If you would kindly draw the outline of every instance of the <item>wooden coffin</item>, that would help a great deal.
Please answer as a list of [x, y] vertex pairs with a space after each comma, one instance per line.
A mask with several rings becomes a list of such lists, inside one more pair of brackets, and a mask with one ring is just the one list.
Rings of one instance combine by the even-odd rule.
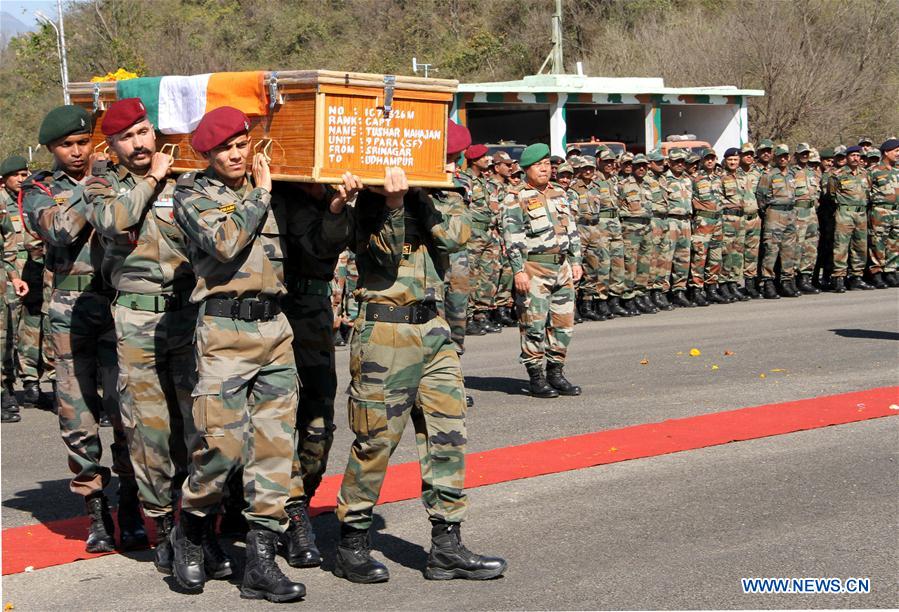
[[[457, 81], [398, 76], [315, 70], [266, 73], [264, 79], [269, 111], [265, 116], [251, 117], [251, 133], [254, 149], [268, 155], [275, 180], [306, 182], [338, 183], [346, 170], [358, 175], [368, 184], [382, 184], [386, 166], [398, 166], [404, 169], [411, 185], [440, 187], [453, 185], [445, 170], [446, 124]], [[106, 105], [116, 100], [116, 82], [70, 84], [69, 91], [73, 103], [83, 106], [94, 113], [94, 140], [97, 150], [105, 149], [105, 139], [100, 129]], [[157, 131], [157, 148], [175, 156], [174, 172], [203, 169], [207, 163], [190, 147], [190, 134], [163, 134]]]

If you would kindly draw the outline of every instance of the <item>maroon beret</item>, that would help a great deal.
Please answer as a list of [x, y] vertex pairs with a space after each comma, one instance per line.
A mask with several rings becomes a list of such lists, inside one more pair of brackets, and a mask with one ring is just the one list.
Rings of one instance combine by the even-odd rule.
[[102, 119], [101, 130], [105, 136], [111, 136], [125, 130], [140, 121], [147, 117], [147, 112], [145, 107], [140, 98], [135, 97], [118, 100], [109, 105]]
[[202, 154], [207, 152], [220, 145], [236, 135], [244, 132], [248, 132], [250, 128], [249, 119], [242, 111], [230, 106], [222, 106], [206, 113], [200, 121], [192, 135], [191, 144], [195, 151]]
[[484, 156], [489, 152], [486, 146], [482, 144], [476, 144], [468, 147], [465, 153], [466, 159], [471, 160], [476, 160]]
[[469, 130], [464, 126], [458, 124], [451, 120], [448, 120], [447, 135], [447, 155], [455, 155], [465, 150], [471, 143], [471, 136]]

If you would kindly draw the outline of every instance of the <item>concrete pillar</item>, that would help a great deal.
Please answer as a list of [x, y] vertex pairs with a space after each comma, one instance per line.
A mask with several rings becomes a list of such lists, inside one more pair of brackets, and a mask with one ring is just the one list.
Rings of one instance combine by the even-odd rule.
[[661, 109], [657, 102], [654, 101], [644, 105], [645, 117], [645, 144], [647, 153], [661, 146]]
[[552, 154], [560, 156], [564, 158], [566, 153], [566, 135], [567, 127], [565, 117], [565, 105], [568, 97], [567, 93], [558, 93], [555, 103], [551, 108], [550, 121], [550, 148]]
[[738, 118], [740, 133], [740, 141], [741, 145], [749, 141], [749, 130], [748, 111], [747, 98], [744, 96], [740, 96], [740, 103], [738, 109]]

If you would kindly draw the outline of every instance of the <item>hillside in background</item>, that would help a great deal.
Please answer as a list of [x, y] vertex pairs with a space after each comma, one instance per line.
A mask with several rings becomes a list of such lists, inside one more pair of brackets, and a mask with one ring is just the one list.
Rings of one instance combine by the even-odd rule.
[[[751, 101], [750, 137], [827, 144], [855, 139], [862, 134], [878, 140], [899, 131], [899, 72], [894, 53], [899, 27], [899, 0], [795, 0], [780, 2], [765, 0], [563, 0], [565, 66], [571, 73], [579, 60], [591, 76], [662, 76], [669, 86], [733, 85], [767, 90], [766, 98]], [[92, 0], [68, 5], [66, 19], [70, 80], [79, 82], [123, 67], [143, 75], [185, 74], [244, 69], [331, 69], [411, 75], [411, 57], [434, 64], [437, 76], [471, 82], [514, 79], [536, 72], [549, 52], [553, 0], [536, 0], [515, 4], [466, 0]], [[32, 146], [42, 114], [62, 101], [54, 30], [45, 25], [33, 34], [16, 38], [0, 54], [0, 156]]]

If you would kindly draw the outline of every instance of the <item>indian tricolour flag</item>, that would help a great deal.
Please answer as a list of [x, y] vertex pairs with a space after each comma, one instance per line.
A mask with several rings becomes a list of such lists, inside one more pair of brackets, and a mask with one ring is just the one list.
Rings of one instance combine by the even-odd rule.
[[149, 77], [117, 81], [117, 99], [139, 97], [147, 108], [148, 116], [156, 129], [167, 134], [182, 134], [192, 132], [206, 112], [222, 106], [232, 106], [241, 110], [249, 116], [265, 115], [268, 109], [267, 96], [264, 86], [264, 72], [230, 72], [183, 76]]

